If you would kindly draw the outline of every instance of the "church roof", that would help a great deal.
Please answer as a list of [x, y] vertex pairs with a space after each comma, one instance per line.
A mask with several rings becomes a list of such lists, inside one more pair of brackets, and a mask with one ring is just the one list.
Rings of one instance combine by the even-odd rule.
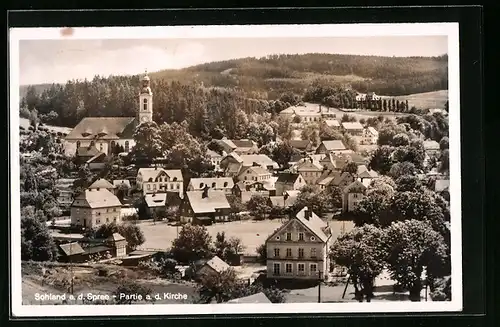
[[135, 117], [86, 117], [80, 121], [76, 127], [66, 136], [66, 140], [96, 139], [106, 139], [110, 140], [117, 139], [132, 139], [136, 123]]

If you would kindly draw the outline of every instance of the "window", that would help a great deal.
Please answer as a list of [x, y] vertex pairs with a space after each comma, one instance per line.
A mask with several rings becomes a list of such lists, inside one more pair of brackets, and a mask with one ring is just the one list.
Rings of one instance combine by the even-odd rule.
[[109, 218], [106, 218], [106, 223], [109, 223]]
[[311, 264], [310, 267], [310, 271], [311, 273], [315, 273], [317, 270], [317, 265], [315, 264]]
[[278, 263], [274, 263], [273, 266], [273, 274], [276, 275], [280, 275], [280, 264]]
[[115, 209], [114, 207], [113, 212], [116, 212], [116, 208]]
[[287, 241], [291, 241], [292, 239], [292, 234], [290, 233], [286, 233], [286, 239]]
[[212, 188], [216, 188], [216, 184], [214, 181], [212, 184]]
[[145, 103], [146, 105], [148, 101], [145, 97], [143, 100], [144, 105]]
[[277, 236], [276, 239], [277, 240], [279, 241], [280, 240], [280, 236]]
[[280, 249], [279, 248], [275, 248], [274, 251], [274, 257], [279, 257], [280, 255]]
[[91, 141], [90, 144], [90, 146], [95, 146], [95, 142], [93, 141]]
[[311, 236], [310, 240], [313, 241], [315, 241], [316, 240], [314, 236]]
[[303, 248], [299, 248], [298, 250], [298, 254], [299, 258], [303, 258], [304, 256], [304, 250]]
[[153, 184], [153, 190], [156, 190], [157, 189], [157, 185], [155, 184]]
[[104, 149], [103, 143], [100, 143], [99, 145], [100, 151], [103, 151], [103, 147]]
[[304, 233], [300, 233], [298, 234], [299, 240], [299, 241], [303, 241], [304, 239]]
[[298, 272], [300, 273], [304, 273], [305, 271], [305, 264], [301, 263], [299, 263], [298, 266]]
[[316, 248], [312, 248], [311, 251], [311, 258], [316, 258], [316, 250], [317, 252]]
[[147, 184], [147, 190], [151, 190], [151, 185], [149, 184]]
[[170, 189], [174, 189], [174, 186], [171, 182], [170, 185]]
[[100, 216], [102, 214], [99, 212], [97, 212], [97, 215]]
[[114, 216], [113, 221], [116, 222], [117, 220], [116, 216], [115, 218]]
[[180, 189], [180, 184], [177, 184], [176, 187], [176, 189]]
[[291, 257], [292, 256], [292, 252], [291, 248], [287, 248], [286, 251], [286, 257]]
[[247, 176], [244, 176], [244, 180], [247, 180]]
[[129, 141], [125, 141], [125, 149], [124, 147], [125, 152], [129, 152], [130, 148], [129, 150]]
[[79, 148], [80, 148], [81, 142], [79, 141], [76, 142], [76, 147]]
[[204, 183], [200, 183], [200, 184], [199, 188], [203, 188], [204, 187]]
[[288, 263], [287, 263], [285, 267], [286, 274], [287, 273], [292, 273], [292, 264]]

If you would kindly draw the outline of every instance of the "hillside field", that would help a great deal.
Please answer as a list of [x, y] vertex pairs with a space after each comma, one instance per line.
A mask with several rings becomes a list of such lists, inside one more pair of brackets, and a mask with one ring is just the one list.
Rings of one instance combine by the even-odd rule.
[[415, 106], [417, 108], [425, 109], [444, 108], [446, 101], [448, 101], [448, 90], [441, 90], [437, 91], [421, 93], [418, 93], [407, 95], [391, 97], [387, 96], [387, 97], [383, 96], [383, 98], [394, 98], [400, 101], [404, 101], [408, 100], [409, 107]]

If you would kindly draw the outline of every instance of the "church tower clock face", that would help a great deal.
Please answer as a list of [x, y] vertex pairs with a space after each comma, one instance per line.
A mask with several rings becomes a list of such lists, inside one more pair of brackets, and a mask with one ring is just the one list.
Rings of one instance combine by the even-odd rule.
[[144, 116], [143, 116], [141, 120], [143, 122], [147, 122], [148, 121], [148, 117]]

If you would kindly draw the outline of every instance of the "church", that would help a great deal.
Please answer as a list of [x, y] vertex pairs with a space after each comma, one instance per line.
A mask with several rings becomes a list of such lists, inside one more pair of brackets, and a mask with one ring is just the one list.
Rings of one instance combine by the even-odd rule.
[[153, 109], [153, 95], [150, 84], [150, 79], [146, 72], [141, 81], [141, 89], [139, 95], [139, 107], [137, 111], [136, 117], [87, 117], [82, 119], [78, 124], [66, 137], [64, 141], [65, 154], [68, 156], [73, 156], [77, 154], [84, 157], [87, 153], [95, 153], [109, 155], [115, 152], [116, 147], [120, 146], [124, 152], [130, 152], [135, 143], [133, 137], [134, 132], [136, 128], [140, 123], [152, 121]]

